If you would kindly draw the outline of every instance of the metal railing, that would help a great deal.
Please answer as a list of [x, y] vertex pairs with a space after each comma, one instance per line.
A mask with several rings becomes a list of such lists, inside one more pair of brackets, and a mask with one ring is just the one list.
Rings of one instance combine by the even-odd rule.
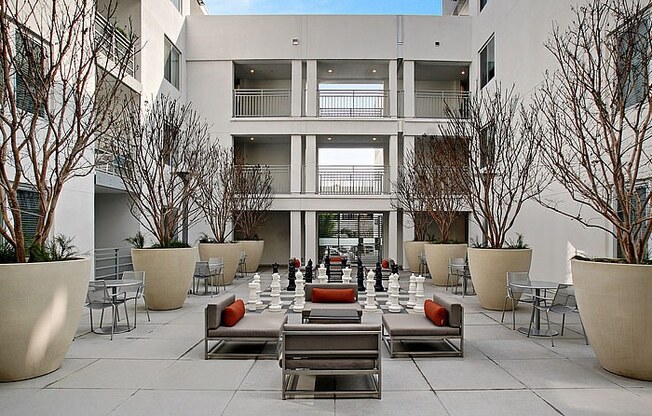
[[415, 116], [419, 118], [447, 118], [446, 107], [448, 106], [452, 112], [455, 118], [468, 118], [468, 108], [469, 92], [453, 91], [415, 91]]
[[290, 90], [280, 89], [238, 89], [233, 91], [233, 117], [286, 117], [290, 116], [291, 106], [291, 94]]
[[131, 247], [119, 247], [117, 248], [103, 248], [94, 250], [95, 268], [95, 280], [102, 279], [116, 279], [121, 277], [122, 272], [134, 270], [131, 257]]
[[389, 116], [389, 92], [385, 90], [318, 90], [318, 113], [319, 117], [330, 118], [380, 118]]
[[118, 62], [127, 61], [126, 73], [134, 78], [136, 69], [135, 58], [135, 51], [130, 45], [128, 37], [118, 29], [111, 25], [106, 18], [99, 13], [95, 13], [95, 37], [106, 57], [114, 62]]
[[[277, 194], [283, 194], [290, 193], [290, 165], [266, 165], [266, 167], [269, 171], [271, 175], [272, 179], [272, 193]], [[245, 165], [245, 170], [249, 166], [253, 165]]]
[[317, 177], [318, 193], [328, 195], [380, 195], [388, 192], [389, 188], [389, 166], [326, 166], [322, 165], [317, 167]]

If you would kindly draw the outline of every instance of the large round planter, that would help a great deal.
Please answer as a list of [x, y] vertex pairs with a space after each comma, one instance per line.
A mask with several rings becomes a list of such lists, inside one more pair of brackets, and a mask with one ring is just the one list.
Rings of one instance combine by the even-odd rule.
[[256, 272], [259, 266], [261, 257], [262, 257], [264, 246], [264, 240], [241, 240], [237, 242], [240, 246], [242, 251], [246, 251], [246, 262], [247, 272]]
[[57, 370], [61, 365], [76, 332], [82, 314], [90, 276], [91, 262], [89, 258], [55, 262], [8, 264], [0, 264], [0, 381], [13, 381], [37, 377]]
[[186, 248], [144, 249], [132, 249], [132, 261], [134, 270], [145, 271], [146, 282], [145, 287], [145, 292], [148, 308], [155, 310], [169, 310], [181, 308], [186, 300], [192, 281], [197, 254], [197, 248]]
[[[483, 308], [493, 310], [502, 310], [506, 294], [506, 272], [529, 272], [532, 254], [532, 249], [490, 249], [468, 248], [468, 255], [469, 269], [473, 283], [473, 286], [477, 294], [479, 303]], [[511, 305], [508, 301], [507, 309], [511, 309]]]
[[230, 285], [232, 283], [236, 273], [240, 257], [240, 253], [243, 249], [241, 245], [237, 243], [199, 243], [199, 253], [201, 261], [207, 261], [211, 258], [223, 258], [224, 262], [224, 270], [223, 268], [225, 284]]
[[430, 275], [431, 275], [433, 284], [441, 286], [445, 286], [447, 283], [449, 267], [448, 268], [450, 258], [465, 258], [467, 251], [467, 244], [425, 244], [424, 249]]
[[609, 371], [622, 376], [645, 380], [652, 380], [652, 303], [649, 298], [652, 291], [652, 265], [637, 265], [606, 263], [572, 260], [571, 265], [576, 297], [581, 318], [589, 341], [602, 367]]
[[412, 273], [418, 273], [420, 266], [420, 256], [424, 250], [425, 241], [404, 241], [404, 250], [407, 262], [409, 269]]

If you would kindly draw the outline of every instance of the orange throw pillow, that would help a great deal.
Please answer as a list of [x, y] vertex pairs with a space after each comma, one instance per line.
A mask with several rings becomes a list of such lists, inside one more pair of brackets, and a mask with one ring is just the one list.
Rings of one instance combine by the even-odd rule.
[[447, 319], [447, 312], [445, 308], [432, 300], [429, 299], [425, 301], [424, 306], [425, 315], [437, 326], [445, 326]]
[[351, 303], [355, 302], [355, 295], [354, 288], [340, 289], [312, 288], [312, 302], [317, 303]]
[[223, 310], [221, 320], [222, 324], [226, 326], [231, 327], [235, 325], [245, 314], [245, 305], [242, 299], [238, 299], [230, 305]]

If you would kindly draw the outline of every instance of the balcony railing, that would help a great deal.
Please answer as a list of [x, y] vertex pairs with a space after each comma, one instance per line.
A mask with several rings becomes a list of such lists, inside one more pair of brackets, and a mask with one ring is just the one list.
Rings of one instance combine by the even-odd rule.
[[380, 118], [389, 116], [389, 92], [381, 90], [318, 90], [318, 113], [319, 117], [330, 118]]
[[451, 91], [415, 91], [415, 116], [419, 118], [446, 118], [450, 116], [446, 114], [446, 107], [448, 106], [452, 112], [455, 118], [468, 118], [468, 108], [469, 92]]
[[95, 14], [95, 30], [96, 42], [98, 42], [102, 51], [108, 59], [114, 62], [120, 62], [127, 61], [126, 73], [134, 78], [135, 74], [135, 53], [134, 49], [130, 47], [130, 43], [128, 37], [109, 23], [105, 17], [98, 13]]
[[272, 89], [238, 89], [233, 91], [233, 117], [286, 117], [290, 116], [291, 106], [291, 97], [290, 90]]
[[119, 176], [119, 169], [124, 169], [126, 165], [124, 158], [113, 153], [111, 149], [110, 143], [107, 139], [101, 138], [96, 142], [95, 153], [95, 170], [115, 176]]
[[380, 195], [388, 192], [389, 188], [389, 166], [318, 166], [317, 173], [317, 177], [318, 193], [328, 195]]
[[[267, 167], [270, 172], [272, 179], [272, 193], [277, 194], [285, 194], [290, 193], [290, 165], [267, 165]], [[248, 167], [245, 165], [245, 169]]]

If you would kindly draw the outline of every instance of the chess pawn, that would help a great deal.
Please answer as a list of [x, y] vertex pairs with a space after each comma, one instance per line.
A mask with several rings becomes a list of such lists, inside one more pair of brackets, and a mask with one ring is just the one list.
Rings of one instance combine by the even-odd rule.
[[398, 300], [399, 296], [400, 286], [398, 282], [399, 274], [393, 274], [390, 276], [389, 293], [389, 306], [388, 310], [394, 313], [401, 312], [402, 309], [400, 305]]
[[328, 280], [327, 269], [323, 263], [322, 263], [318, 269], [318, 283], [323, 284], [328, 282]]
[[415, 278], [416, 286], [416, 295], [415, 293], [416, 302], [414, 308], [415, 311], [422, 312], [424, 309], [425, 294], [424, 289], [424, 284], [425, 278], [420, 275]]
[[277, 312], [282, 310], [280, 300], [280, 276], [277, 272], [272, 275], [272, 282], [270, 286], [271, 294], [271, 301], [270, 305], [269, 310]]
[[342, 282], [347, 284], [351, 283], [351, 274], [352, 270], [348, 267], [342, 270], [343, 275], [342, 276]]
[[377, 310], [377, 307], [375, 301], [376, 296], [374, 286], [375, 282], [374, 278], [375, 274], [372, 270], [367, 274], [366, 303], [364, 309], [368, 311], [373, 311]]
[[414, 308], [414, 307], [416, 303], [416, 276], [412, 273], [409, 279], [409, 286], [408, 290], [409, 298], [407, 302], [407, 307], [410, 308]]
[[259, 274], [255, 273], [253, 277], [253, 283], [256, 283], [257, 287], [257, 300], [256, 305], [263, 305], [263, 303], [261, 297], [262, 290], [261, 287], [261, 278]]
[[296, 274], [296, 278], [295, 282], [296, 286], [295, 293], [295, 300], [293, 308], [293, 312], [298, 312], [302, 311], [305, 305], [305, 296], [303, 276], [302, 272], [298, 271]]
[[249, 292], [249, 298], [247, 304], [247, 309], [250, 311], [256, 311], [257, 295], [257, 287], [256, 283], [252, 282], [248, 284]]

